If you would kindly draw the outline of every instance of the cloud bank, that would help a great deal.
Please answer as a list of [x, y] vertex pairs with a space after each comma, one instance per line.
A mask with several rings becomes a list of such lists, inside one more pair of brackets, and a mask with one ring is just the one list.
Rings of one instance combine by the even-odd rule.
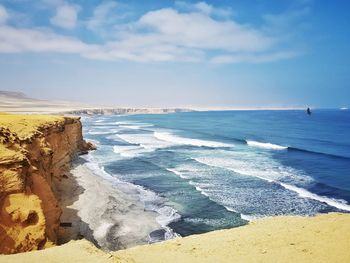
[[77, 22], [79, 8], [77, 6], [65, 4], [57, 7], [56, 15], [50, 19], [50, 21], [53, 25], [67, 29], [72, 29], [76, 26]]
[[[5, 7], [0, 4], [0, 53], [36, 52], [41, 53], [50, 52], [76, 54], [89, 59], [108, 60], [112, 61], [125, 60], [141, 62], [208, 62], [217, 64], [228, 63], [263, 63], [292, 58], [301, 54], [301, 52], [290, 47], [286, 48], [282, 47], [286, 37], [283, 30], [275, 30], [276, 24], [281, 22], [281, 16], [264, 14], [265, 25], [259, 27], [241, 23], [232, 18], [232, 10], [228, 8], [218, 8], [203, 2], [193, 4], [177, 1], [173, 7], [163, 8], [146, 12], [135, 20], [120, 24], [116, 23], [113, 18], [118, 11], [116, 2], [107, 1], [95, 7], [90, 18], [85, 21], [78, 21], [78, 14], [82, 7], [61, 1], [45, 0], [55, 8], [55, 14], [49, 19], [53, 26], [24, 28], [16, 27], [7, 22], [9, 18], [9, 13]], [[87, 42], [74, 35], [66, 35], [55, 31], [55, 26], [72, 31], [79, 25], [94, 34], [98, 34], [108, 23], [109, 29], [109, 39], [99, 43]]]

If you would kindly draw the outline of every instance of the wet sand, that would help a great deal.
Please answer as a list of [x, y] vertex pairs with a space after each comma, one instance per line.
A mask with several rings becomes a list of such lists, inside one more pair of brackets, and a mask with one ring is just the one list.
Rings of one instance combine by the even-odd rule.
[[61, 222], [72, 223], [72, 227], [61, 227], [59, 242], [62, 244], [71, 240], [85, 238], [92, 242], [97, 246], [105, 250], [114, 250], [126, 248], [142, 244], [147, 244], [149, 241], [149, 235], [151, 232], [161, 228], [156, 219], [157, 213], [150, 211], [145, 211], [142, 203], [138, 200], [127, 194], [120, 191], [117, 187], [113, 186], [113, 182], [95, 174], [89, 169], [83, 159], [80, 158], [71, 171], [71, 174], [59, 184], [58, 194], [61, 198], [60, 203], [63, 209], [63, 213], [61, 217]]

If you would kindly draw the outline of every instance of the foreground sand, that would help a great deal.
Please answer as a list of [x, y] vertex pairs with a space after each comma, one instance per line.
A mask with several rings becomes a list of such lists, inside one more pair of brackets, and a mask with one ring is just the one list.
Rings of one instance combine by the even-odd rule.
[[258, 220], [248, 225], [228, 230], [215, 231], [210, 233], [181, 238], [157, 244], [141, 246], [112, 253], [105, 253], [97, 249], [84, 240], [71, 242], [62, 246], [34, 252], [0, 257], [0, 262], [77, 262], [141, 262], [145, 263], [170, 262], [291, 262], [350, 262], [350, 214], [327, 214], [314, 217], [278, 217]]

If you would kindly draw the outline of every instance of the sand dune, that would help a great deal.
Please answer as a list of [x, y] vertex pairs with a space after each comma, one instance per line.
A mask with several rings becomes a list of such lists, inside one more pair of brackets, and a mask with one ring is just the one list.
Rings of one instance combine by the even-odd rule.
[[112, 253], [105, 253], [95, 248], [92, 244], [85, 240], [73, 241], [61, 246], [39, 251], [0, 257], [0, 262], [14, 263], [19, 262], [27, 263], [36, 262], [50, 262], [54, 263], [69, 262], [122, 262], [147, 263], [198, 262], [204, 263], [220, 262], [224, 263], [239, 262], [327, 262], [338, 263], [350, 262], [350, 214], [326, 214], [313, 217], [278, 217], [258, 220], [245, 226], [231, 229], [211, 232], [206, 234], [189, 236], [151, 245], [141, 246]]
[[87, 105], [81, 103], [60, 101], [39, 100], [39, 99], [32, 98], [23, 93], [19, 92], [0, 91], [0, 112], [21, 113], [57, 113], [61, 112], [70, 111], [87, 107], [94, 107]]

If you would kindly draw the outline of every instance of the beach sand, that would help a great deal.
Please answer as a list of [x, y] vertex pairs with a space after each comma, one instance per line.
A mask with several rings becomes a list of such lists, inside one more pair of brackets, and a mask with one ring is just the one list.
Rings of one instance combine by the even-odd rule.
[[99, 247], [105, 250], [115, 250], [148, 243], [149, 239], [149, 233], [161, 228], [156, 221], [157, 213], [150, 211], [145, 211], [143, 205], [140, 201], [125, 193], [113, 186], [113, 181], [95, 174], [86, 166], [87, 164], [81, 157], [71, 171], [71, 174], [61, 181], [58, 196], [61, 196], [60, 202], [63, 212], [61, 218], [61, 222], [65, 222], [72, 223], [72, 227], [61, 227], [59, 243], [61, 244], [73, 239], [79, 239], [83, 237], [89, 240]]
[[327, 262], [338, 263], [350, 262], [350, 214], [325, 214], [314, 217], [277, 217], [258, 220], [241, 227], [225, 230], [216, 231], [200, 235], [195, 235], [184, 238], [180, 238], [155, 244], [137, 247], [112, 253], [103, 253], [85, 240], [73, 241], [61, 246], [40, 251], [0, 257], [0, 262], [21, 262], [25, 263], [38, 262], [50, 262], [54, 263], [69, 262], [138, 262], [142, 263], [201, 262], [279, 262]]

